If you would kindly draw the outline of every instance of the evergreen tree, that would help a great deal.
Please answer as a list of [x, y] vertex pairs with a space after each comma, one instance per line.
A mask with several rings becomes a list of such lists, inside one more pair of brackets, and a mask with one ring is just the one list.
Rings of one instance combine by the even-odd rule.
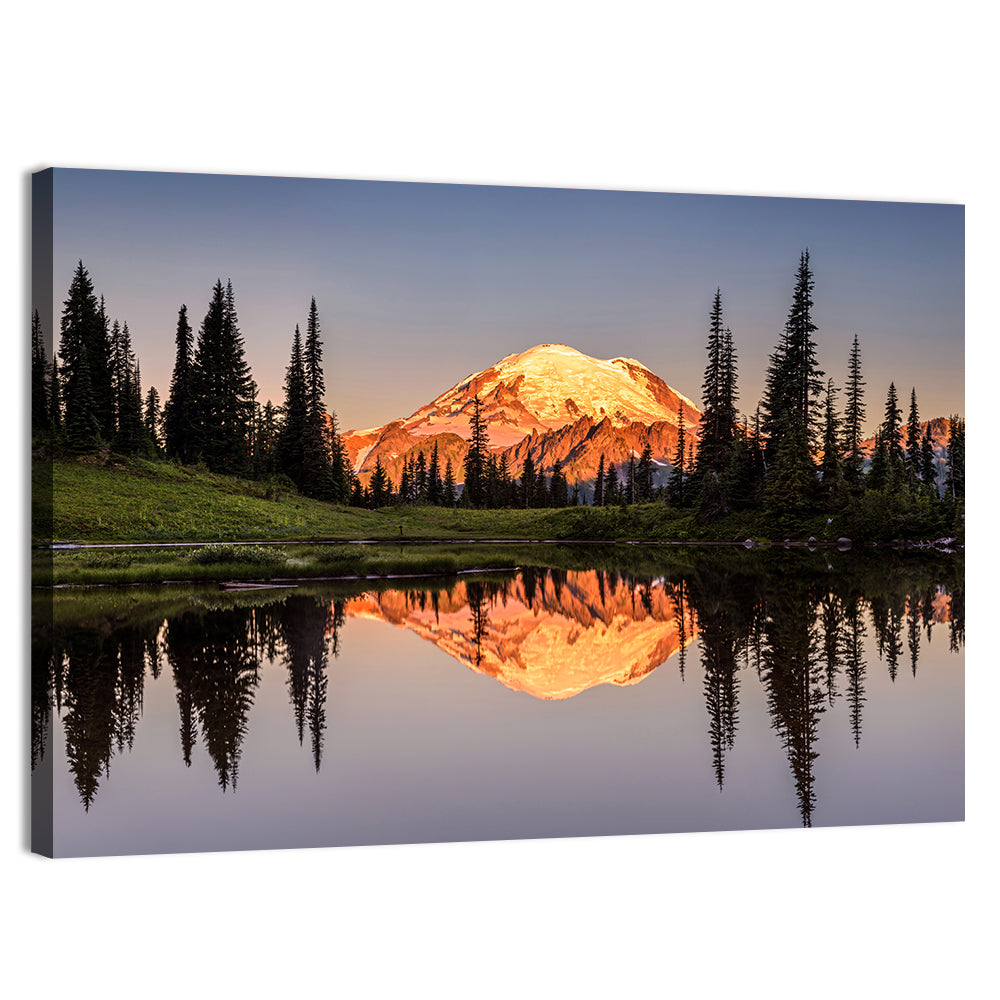
[[445, 474], [443, 483], [441, 501], [444, 506], [451, 508], [455, 506], [456, 498], [456, 486], [454, 474], [450, 457], [446, 462]]
[[936, 470], [936, 461], [930, 434], [929, 424], [924, 430], [921, 443], [921, 480], [928, 495], [938, 497]]
[[683, 403], [679, 401], [677, 427], [678, 432], [677, 445], [673, 458], [673, 469], [668, 481], [667, 494], [672, 504], [677, 507], [684, 507], [687, 497], [685, 468], [686, 464], [686, 437], [685, 422], [683, 414]]
[[722, 324], [721, 292], [717, 289], [711, 310], [707, 349], [708, 355], [703, 383], [703, 412], [700, 426], [698, 459], [694, 474], [696, 488], [702, 493], [700, 505], [705, 513], [711, 514], [725, 511], [729, 506], [722, 490], [722, 478], [730, 464], [731, 452], [736, 433], [736, 364], [731, 331]]
[[322, 362], [322, 346], [316, 301], [313, 296], [309, 309], [303, 355], [303, 369], [306, 397], [306, 406], [301, 475], [303, 492], [310, 496], [325, 499], [333, 498], [334, 489], [329, 432], [324, 404], [325, 384]]
[[257, 431], [255, 439], [254, 460], [254, 475], [259, 478], [268, 479], [274, 476], [278, 471], [278, 444], [279, 438], [278, 409], [268, 399], [262, 408], [258, 405], [258, 414], [256, 419]]
[[820, 467], [820, 477], [824, 494], [829, 497], [836, 491], [842, 475], [839, 452], [840, 440], [840, 420], [835, 407], [835, 391], [832, 378], [827, 383], [824, 417], [823, 454]]
[[636, 474], [636, 480], [637, 498], [639, 502], [648, 502], [652, 499], [653, 489], [653, 471], [652, 448], [647, 439], [640, 457]]
[[48, 379], [49, 371], [43, 334], [38, 311], [34, 310], [32, 317], [31, 336], [31, 420], [32, 432], [43, 433], [49, 431], [51, 412]]
[[915, 387], [912, 388], [906, 435], [905, 465], [908, 484], [914, 491], [920, 482], [922, 469], [921, 436], [919, 417]]
[[628, 472], [626, 479], [626, 502], [631, 505], [636, 503], [637, 494], [636, 475], [636, 467], [634, 455], [630, 455], [629, 460]]
[[405, 459], [400, 481], [400, 498], [401, 502], [408, 502], [412, 500], [413, 487], [412, 478], [412, 465], [410, 459]]
[[866, 485], [869, 490], [883, 491], [887, 487], [889, 472], [889, 461], [882, 430], [880, 427], [876, 432], [871, 464], [866, 479]]
[[891, 490], [898, 488], [903, 482], [905, 474], [905, 459], [901, 436], [902, 416], [894, 383], [890, 383], [886, 403], [881, 437], [886, 450], [887, 468], [887, 478], [886, 487]]
[[481, 404], [477, 393], [473, 402], [474, 409], [470, 421], [470, 442], [464, 465], [465, 482], [463, 496], [467, 497], [470, 505], [474, 507], [482, 507], [486, 499], [486, 471], [489, 452], [486, 423], [481, 414]]
[[61, 339], [59, 351], [67, 432], [74, 447], [91, 447], [99, 436], [109, 441], [114, 431], [113, 395], [111, 381], [110, 346], [107, 333], [89, 274], [80, 261], [72, 279], [60, 322]]
[[65, 425], [67, 442], [74, 451], [85, 451], [95, 446], [99, 438], [101, 428], [98, 422], [90, 375], [89, 352], [86, 344], [81, 344], [73, 359], [74, 373], [73, 380], [67, 387]]
[[194, 446], [195, 430], [192, 420], [192, 370], [194, 345], [192, 331], [187, 316], [187, 306], [182, 304], [179, 310], [175, 338], [176, 348], [175, 361], [168, 400], [164, 408], [163, 424], [166, 454], [171, 458], [175, 458], [183, 464], [190, 464], [195, 458]]
[[533, 460], [529, 451], [524, 457], [521, 473], [521, 495], [523, 507], [530, 508], [538, 506], [537, 490], [538, 484]]
[[435, 505], [439, 504], [441, 499], [442, 485], [439, 470], [439, 454], [437, 441], [435, 440], [428, 472], [427, 499], [429, 503]]
[[127, 322], [120, 325], [117, 320], [112, 324], [110, 336], [112, 383], [114, 397], [115, 431], [113, 440], [116, 450], [126, 454], [133, 454], [143, 450], [146, 442], [142, 409], [142, 400], [137, 359], [133, 350]]
[[855, 334], [849, 359], [844, 418], [843, 465], [845, 479], [850, 487], [855, 489], [860, 486], [864, 461], [864, 455], [861, 448], [865, 415], [864, 392], [865, 383], [862, 377], [859, 343]]
[[617, 503], [619, 499], [619, 484], [617, 472], [614, 463], [609, 463], [606, 470], [604, 480], [604, 505], [613, 505]]
[[304, 481], [302, 473], [306, 447], [305, 442], [309, 416], [309, 401], [300, 330], [297, 324], [293, 336], [289, 365], [286, 369], [284, 389], [283, 421], [278, 440], [278, 453], [280, 468], [301, 488]]
[[779, 446], [766, 480], [764, 498], [766, 507], [771, 516], [779, 518], [785, 515], [797, 516], [803, 514], [810, 505], [816, 485], [815, 471], [810, 455], [807, 429], [800, 421], [792, 424], [790, 416], [786, 416], [779, 433]]
[[964, 500], [964, 478], [965, 424], [964, 420], [952, 414], [949, 418], [949, 432], [946, 462], [945, 489], [945, 496], [957, 500]]
[[192, 401], [196, 432], [195, 449], [212, 471], [240, 474], [248, 470], [250, 456], [249, 426], [253, 413], [255, 387], [245, 357], [243, 340], [240, 334], [231, 280], [224, 286], [217, 280], [208, 310], [200, 328], [192, 369]]
[[155, 387], [151, 386], [147, 393], [144, 406], [144, 428], [148, 437], [159, 451], [161, 445], [160, 436], [160, 430], [162, 423], [162, 416], [159, 401], [159, 395]]
[[349, 457], [339, 431], [336, 413], [331, 409], [328, 415], [328, 438], [330, 450], [331, 490], [331, 498], [335, 503], [347, 504], [351, 495], [354, 476]]
[[392, 484], [381, 462], [381, 458], [377, 455], [376, 466], [369, 485], [373, 507], [377, 509], [390, 502], [392, 493]]
[[593, 502], [593, 506], [598, 507], [604, 505], [604, 491], [605, 461], [604, 454], [601, 452], [595, 483]]
[[568, 484], [565, 476], [562, 470], [561, 462], [557, 459], [554, 464], [551, 482], [550, 499], [552, 507], [561, 508], [567, 506], [569, 502], [568, 493]]
[[428, 491], [428, 472], [426, 459], [423, 450], [419, 450], [414, 471], [415, 501], [422, 503], [426, 502]]
[[497, 500], [498, 506], [506, 508], [513, 506], [513, 479], [509, 464], [508, 452], [504, 451], [500, 456], [497, 463], [498, 489], [498, 495]]
[[[801, 254], [792, 303], [781, 340], [772, 355], [766, 378], [763, 402], [763, 429], [767, 439], [766, 453], [769, 463], [781, 452], [782, 440], [787, 434], [801, 453], [792, 457], [788, 447], [784, 448], [784, 493], [792, 481], [787, 476], [788, 469], [793, 467], [800, 472], [811, 460], [819, 419], [817, 400], [823, 388], [822, 373], [817, 367], [816, 346], [813, 336], [817, 329], [812, 320], [812, 301], [813, 279], [807, 250]], [[806, 501], [806, 497], [794, 497], [795, 505], [801, 507]], [[806, 482], [799, 474], [792, 478], [800, 482]]]
[[730, 453], [730, 463], [723, 480], [723, 489], [732, 510], [745, 510], [752, 505], [756, 495], [757, 482], [752, 451], [745, 427], [739, 431]]

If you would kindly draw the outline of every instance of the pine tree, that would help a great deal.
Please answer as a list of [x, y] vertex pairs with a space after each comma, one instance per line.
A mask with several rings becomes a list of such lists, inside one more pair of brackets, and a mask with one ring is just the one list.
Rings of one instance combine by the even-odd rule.
[[945, 489], [945, 496], [957, 500], [964, 500], [965, 444], [965, 420], [951, 414], [949, 418], [949, 431], [946, 462]]
[[[721, 489], [721, 478], [729, 466], [732, 446], [736, 435], [736, 363], [731, 331], [722, 324], [721, 291], [717, 289], [712, 306], [707, 347], [708, 355], [703, 383], [703, 412], [700, 426], [698, 460], [694, 475], [696, 486], [703, 494], [701, 506], [711, 508], [710, 512], [723, 512], [728, 505]], [[713, 498], [711, 502], [705, 503], [708, 494]]]
[[117, 319], [112, 326], [110, 340], [112, 348], [112, 385], [114, 394], [115, 434], [113, 439], [116, 450], [126, 454], [134, 454], [145, 450], [146, 441], [142, 410], [142, 400], [137, 358], [133, 350], [127, 322], [119, 325]]
[[513, 481], [509, 463], [508, 453], [506, 451], [500, 454], [497, 464], [498, 486], [499, 491], [497, 501], [499, 507], [508, 508], [513, 505]]
[[894, 383], [890, 383], [885, 407], [884, 418], [881, 428], [881, 438], [886, 450], [887, 470], [886, 488], [892, 491], [902, 485], [905, 475], [905, 458], [901, 438], [902, 416]]
[[46, 433], [50, 428], [50, 401], [48, 380], [49, 370], [39, 312], [35, 309], [32, 316], [31, 337], [31, 421], [32, 431], [36, 433]]
[[634, 456], [630, 453], [628, 471], [626, 479], [626, 501], [630, 506], [636, 503], [637, 496], [636, 467]]
[[604, 505], [604, 488], [605, 466], [605, 458], [603, 453], [601, 453], [597, 472], [595, 482], [593, 502], [593, 506], [598, 507]]
[[278, 454], [280, 469], [301, 488], [304, 481], [302, 473], [306, 446], [305, 442], [309, 413], [308, 408], [309, 404], [300, 330], [296, 324], [293, 336], [291, 352], [284, 385], [283, 421], [278, 440]]
[[392, 488], [391, 481], [381, 463], [381, 458], [377, 455], [375, 468], [369, 486], [371, 493], [373, 507], [377, 509], [387, 504], [391, 500]]
[[639, 502], [648, 502], [652, 499], [653, 487], [653, 471], [652, 448], [647, 438], [641, 454], [636, 473], [636, 480], [637, 498]]
[[606, 470], [604, 480], [604, 496], [603, 501], [606, 506], [613, 505], [617, 503], [619, 499], [619, 484], [617, 472], [614, 463], [609, 463]]
[[159, 401], [159, 395], [155, 387], [151, 386], [147, 393], [144, 406], [144, 429], [157, 450], [161, 448], [160, 431], [162, 424], [162, 416]]
[[195, 430], [192, 420], [192, 372], [194, 345], [192, 331], [187, 316], [187, 306], [182, 304], [179, 310], [175, 338], [176, 350], [175, 361], [168, 400], [164, 408], [163, 424], [166, 454], [171, 458], [175, 458], [183, 464], [190, 464], [195, 458], [194, 446]]
[[92, 447], [99, 436], [109, 441], [114, 431], [113, 395], [111, 382], [110, 349], [107, 333], [90, 277], [81, 259], [74, 274], [64, 306], [60, 324], [61, 335], [59, 352], [67, 433], [74, 448]]
[[[766, 453], [769, 462], [780, 452], [783, 437], [790, 434], [802, 453], [793, 457], [785, 447], [785, 470], [789, 469], [789, 461], [799, 471], [809, 464], [819, 422], [818, 398], [823, 389], [822, 372], [818, 368], [816, 360], [816, 345], [812, 335], [818, 330], [812, 319], [812, 291], [814, 286], [808, 251], [801, 253], [792, 303], [781, 339], [772, 355], [765, 381], [762, 425], [767, 441]], [[805, 498], [794, 498], [799, 507]], [[791, 482], [786, 478], [785, 489]]]
[[420, 503], [426, 502], [428, 491], [428, 473], [426, 459], [423, 450], [419, 450], [416, 462], [414, 476], [415, 495], [414, 499]]
[[538, 506], [537, 499], [537, 477], [533, 460], [529, 451], [524, 457], [521, 473], [521, 489], [522, 507], [529, 508]]
[[192, 407], [196, 432], [194, 448], [212, 471], [240, 474], [248, 470], [250, 455], [249, 427], [253, 414], [255, 388], [245, 357], [243, 340], [240, 334], [231, 280], [225, 286], [218, 280], [200, 330], [192, 367]]
[[565, 476], [562, 471], [561, 463], [558, 459], [554, 462], [551, 484], [550, 498], [552, 507], [561, 508], [565, 507], [569, 504], [568, 489], [568, 484]]
[[279, 438], [278, 411], [271, 401], [267, 400], [263, 407], [258, 406], [258, 414], [256, 420], [257, 430], [255, 438], [254, 459], [254, 476], [263, 479], [270, 479], [278, 472], [278, 442]]
[[440, 503], [442, 487], [439, 470], [439, 454], [437, 441], [435, 441], [428, 471], [427, 499], [429, 504], [436, 505]]
[[685, 422], [683, 414], [683, 403], [679, 401], [677, 427], [678, 432], [677, 445], [673, 458], [673, 468], [668, 483], [667, 490], [668, 496], [672, 504], [677, 507], [683, 507], [687, 498], [685, 469], [686, 461], [686, 437]]
[[464, 465], [465, 482], [463, 496], [467, 497], [470, 505], [474, 507], [482, 507], [486, 499], [486, 468], [489, 451], [486, 424], [481, 414], [481, 404], [477, 393], [473, 402], [474, 407], [470, 422], [470, 442]]
[[835, 391], [832, 378], [827, 385], [824, 413], [823, 455], [820, 467], [820, 477], [824, 494], [829, 497], [835, 492], [842, 475], [839, 452], [840, 442], [840, 420], [835, 407]]
[[408, 502], [412, 500], [413, 487], [412, 478], [412, 465], [410, 459], [405, 459], [403, 467], [400, 482], [400, 498], [401, 502]]
[[921, 473], [920, 477], [925, 490], [929, 496], [938, 497], [936, 469], [936, 461], [930, 434], [929, 424], [924, 430], [921, 443]]
[[888, 481], [889, 469], [888, 454], [882, 430], [880, 427], [876, 432], [870, 467], [866, 479], [866, 485], [869, 490], [880, 491], [885, 489]]
[[855, 334], [849, 359], [844, 418], [843, 465], [845, 479], [851, 488], [858, 488], [861, 484], [864, 456], [861, 448], [865, 415], [864, 392], [865, 383], [862, 377], [860, 352], [858, 338]]
[[332, 499], [334, 491], [329, 434], [324, 404], [325, 384], [322, 362], [322, 346], [316, 301], [313, 296], [309, 309], [306, 335], [303, 352], [303, 372], [305, 381], [306, 405], [301, 477], [303, 493], [321, 499]]
[[905, 464], [908, 484], [912, 490], [916, 490], [921, 480], [922, 459], [921, 446], [921, 435], [917, 402], [915, 387], [912, 387], [906, 437]]
[[454, 474], [450, 457], [446, 462], [445, 474], [443, 484], [441, 501], [443, 506], [450, 508], [455, 507], [456, 497], [456, 486]]
[[81, 344], [73, 358], [74, 374], [73, 381], [67, 386], [65, 423], [67, 444], [75, 451], [85, 451], [94, 447], [98, 441], [101, 429], [96, 414], [90, 375], [89, 352], [86, 344]]

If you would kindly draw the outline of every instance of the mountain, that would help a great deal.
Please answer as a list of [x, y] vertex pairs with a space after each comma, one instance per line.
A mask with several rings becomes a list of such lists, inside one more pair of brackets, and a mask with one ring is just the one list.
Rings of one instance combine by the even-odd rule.
[[345, 602], [347, 616], [379, 620], [404, 628], [435, 645], [471, 670], [490, 676], [510, 689], [544, 700], [564, 700], [602, 683], [623, 686], [638, 683], [694, 638], [697, 628], [689, 608], [685, 608], [685, 635], [680, 634], [680, 605], [660, 583], [638, 589], [594, 571], [568, 572], [564, 579], [543, 571], [512, 581], [497, 600], [483, 602], [480, 615], [473, 614], [474, 587], [463, 580], [450, 589], [426, 594], [420, 599], [401, 591], [365, 594]]
[[607, 462], [627, 463], [630, 455], [638, 457], [648, 440], [659, 468], [667, 472], [676, 446], [679, 409], [687, 429], [697, 426], [701, 415], [695, 404], [633, 358], [598, 360], [565, 345], [545, 344], [506, 357], [488, 369], [470, 375], [406, 418], [376, 428], [344, 432], [343, 441], [356, 472], [366, 482], [379, 458], [397, 483], [405, 460], [420, 450], [428, 456], [437, 442], [442, 470], [449, 458], [460, 481], [474, 400], [478, 393], [492, 451], [507, 455], [511, 471], [516, 471], [529, 451], [537, 467], [549, 472], [557, 459], [562, 462], [570, 483], [594, 478], [602, 452]]

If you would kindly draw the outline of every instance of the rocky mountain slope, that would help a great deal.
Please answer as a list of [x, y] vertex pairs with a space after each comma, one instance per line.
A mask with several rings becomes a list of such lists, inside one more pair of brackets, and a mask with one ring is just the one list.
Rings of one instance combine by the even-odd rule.
[[474, 399], [478, 395], [492, 450], [507, 456], [510, 469], [517, 470], [529, 452], [537, 467], [549, 472], [559, 459], [571, 483], [593, 479], [602, 453], [606, 462], [627, 463], [630, 455], [639, 456], [648, 440], [658, 468], [668, 473], [677, 440], [679, 418], [689, 430], [697, 426], [701, 413], [695, 405], [635, 359], [598, 360], [567, 346], [546, 344], [507, 357], [488, 369], [471, 375], [410, 416], [370, 430], [345, 432], [343, 441], [356, 472], [366, 482], [379, 458], [397, 483], [406, 458], [422, 450], [427, 458], [437, 443], [442, 470], [449, 459], [460, 481]]

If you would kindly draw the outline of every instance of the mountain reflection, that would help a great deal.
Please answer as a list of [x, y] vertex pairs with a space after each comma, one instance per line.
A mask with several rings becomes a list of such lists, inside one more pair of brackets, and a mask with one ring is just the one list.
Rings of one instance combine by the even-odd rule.
[[263, 669], [283, 669], [289, 707], [289, 726], [315, 772], [320, 772], [326, 734], [331, 662], [338, 657], [345, 621], [358, 618], [387, 623], [433, 644], [461, 665], [511, 690], [544, 701], [566, 701], [600, 685], [635, 686], [673, 658], [682, 683], [691, 670], [688, 646], [698, 654], [707, 746], [705, 778], [724, 791], [730, 761], [740, 748], [741, 702], [748, 685], [760, 686], [771, 730], [785, 754], [802, 826], [810, 826], [817, 806], [816, 767], [826, 713], [842, 698], [852, 746], [862, 746], [866, 687], [876, 657], [896, 687], [908, 676], [917, 680], [920, 653], [938, 627], [946, 628], [951, 652], [964, 644], [964, 590], [957, 569], [918, 560], [833, 574], [814, 564], [793, 573], [779, 562], [751, 562], [742, 553], [697, 559], [691, 566], [665, 566], [659, 575], [604, 569], [572, 570], [525, 566], [516, 573], [466, 577], [438, 585], [353, 591], [296, 590], [206, 595], [174, 600], [167, 610], [149, 601], [134, 613], [62, 615], [56, 627], [36, 629], [32, 644], [31, 767], [46, 766], [53, 706], [63, 729], [66, 764], [84, 809], [89, 812], [115, 761], [132, 750], [143, 714], [145, 687], [169, 668], [176, 700], [179, 757], [188, 768], [199, 747], [209, 756], [222, 792], [234, 792]]
[[[566, 572], [525, 567], [514, 579], [461, 581], [433, 593], [432, 601], [424, 591], [400, 590], [364, 593], [346, 601], [346, 616], [380, 620], [408, 629], [432, 643], [469, 668], [492, 677], [509, 688], [546, 700], [564, 700], [598, 684], [634, 685], [682, 647], [678, 627], [679, 610], [672, 585], [602, 571]], [[691, 641], [693, 629], [690, 622], [685, 641]]]

